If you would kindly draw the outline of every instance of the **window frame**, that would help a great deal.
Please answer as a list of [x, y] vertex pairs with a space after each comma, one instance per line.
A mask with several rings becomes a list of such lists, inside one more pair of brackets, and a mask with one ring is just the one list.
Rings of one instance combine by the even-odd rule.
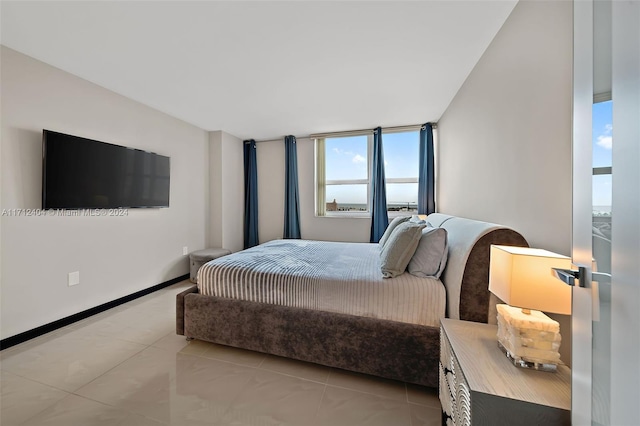
[[[334, 217], [371, 218], [370, 196], [373, 142], [373, 134], [370, 130], [360, 132], [349, 132], [344, 136], [337, 136], [330, 138], [315, 138], [316, 150], [316, 174], [315, 178], [316, 182], [316, 217]], [[324, 176], [326, 176], [326, 148], [323, 143], [327, 139], [338, 139], [342, 137], [353, 137], [356, 136], [367, 136], [367, 179], [336, 179], [328, 180], [324, 177], [324, 187], [323, 196], [324, 200], [320, 200], [318, 188], [319, 184], [318, 179], [319, 156], [322, 156], [322, 164], [325, 169]], [[366, 211], [326, 211], [326, 187], [329, 185], [366, 185]], [[318, 145], [322, 145], [321, 149]]]
[[[416, 174], [415, 178], [411, 177], [397, 178], [385, 178], [385, 184], [395, 184], [412, 183], [419, 184], [419, 176]], [[389, 205], [387, 200], [387, 214], [390, 219], [401, 216], [406, 216], [410, 213], [414, 214], [418, 214], [416, 205], [416, 212], [402, 211], [388, 211]], [[382, 134], [401, 133], [417, 132], [418, 136], [420, 132], [419, 128], [415, 130], [397, 129], [382, 130]], [[419, 138], [418, 143], [419, 145]], [[384, 143], [384, 137], [383, 140]], [[418, 171], [419, 174], [419, 168]]]
[[[315, 147], [315, 217], [322, 217], [355, 218], [371, 218], [371, 175], [373, 159], [373, 132], [369, 130], [365, 131], [359, 131], [345, 132], [343, 136], [338, 134], [332, 137], [314, 137]], [[364, 136], [367, 136], [367, 179], [341, 179], [326, 180], [326, 147], [324, 143], [325, 139], [337, 139], [343, 137]], [[366, 185], [367, 199], [365, 211], [326, 211], [326, 187], [329, 185]], [[385, 178], [385, 184], [392, 184], [419, 183], [419, 176], [414, 177], [392, 178]], [[382, 134], [415, 132], [419, 134], [419, 126], [410, 126], [418, 128], [416, 130], [404, 128], [398, 128], [382, 129]], [[405, 216], [411, 212], [401, 211], [389, 211], [387, 202], [387, 214], [390, 219], [399, 216]], [[319, 167], [324, 167], [323, 179], [319, 179]], [[324, 190], [319, 189], [321, 184], [324, 186]]]

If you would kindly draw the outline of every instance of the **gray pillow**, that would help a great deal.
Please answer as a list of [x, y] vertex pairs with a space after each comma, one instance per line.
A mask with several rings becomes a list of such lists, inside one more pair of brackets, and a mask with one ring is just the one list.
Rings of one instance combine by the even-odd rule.
[[392, 220], [389, 224], [379, 241], [379, 246], [381, 250], [390, 236], [393, 230], [400, 224], [410, 220], [410, 216], [406, 216], [402, 217], [397, 217]]
[[422, 234], [416, 250], [408, 265], [408, 272], [413, 275], [421, 277], [432, 277], [439, 278], [445, 268], [448, 255], [447, 231], [443, 228], [438, 228], [428, 227], [421, 230]]
[[380, 255], [381, 271], [384, 278], [392, 278], [404, 273], [417, 247], [422, 235], [422, 230], [426, 226], [423, 224], [419, 224], [406, 221], [396, 226], [383, 247]]

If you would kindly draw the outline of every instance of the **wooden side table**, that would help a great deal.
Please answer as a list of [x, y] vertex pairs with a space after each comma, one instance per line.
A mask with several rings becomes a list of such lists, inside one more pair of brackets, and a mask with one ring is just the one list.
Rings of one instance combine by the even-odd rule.
[[443, 419], [447, 425], [464, 426], [495, 425], [571, 425], [571, 371], [565, 366], [559, 366], [557, 373], [546, 372], [520, 368], [513, 365], [497, 346], [497, 327], [493, 325], [447, 319], [441, 319], [441, 342], [439, 394], [443, 410]]

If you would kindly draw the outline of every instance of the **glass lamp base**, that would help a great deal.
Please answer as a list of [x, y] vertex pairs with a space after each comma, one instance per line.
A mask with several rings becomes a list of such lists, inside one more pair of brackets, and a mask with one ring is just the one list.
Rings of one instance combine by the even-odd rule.
[[536, 370], [550, 372], [557, 372], [557, 364], [551, 363], [543, 363], [543, 362], [527, 360], [526, 358], [514, 356], [504, 347], [500, 341], [498, 341], [498, 346], [511, 362], [516, 366], [522, 368], [534, 369]]

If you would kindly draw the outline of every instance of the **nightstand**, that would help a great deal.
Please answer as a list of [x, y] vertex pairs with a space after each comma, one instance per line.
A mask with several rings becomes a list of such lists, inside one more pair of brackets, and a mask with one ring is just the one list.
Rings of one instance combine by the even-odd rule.
[[443, 421], [448, 425], [462, 426], [499, 425], [571, 425], [571, 374], [570, 369], [563, 365], [554, 373], [525, 369], [514, 366], [497, 346], [497, 327], [493, 325], [447, 319], [442, 319], [440, 335], [440, 374], [439, 395], [443, 411]]

